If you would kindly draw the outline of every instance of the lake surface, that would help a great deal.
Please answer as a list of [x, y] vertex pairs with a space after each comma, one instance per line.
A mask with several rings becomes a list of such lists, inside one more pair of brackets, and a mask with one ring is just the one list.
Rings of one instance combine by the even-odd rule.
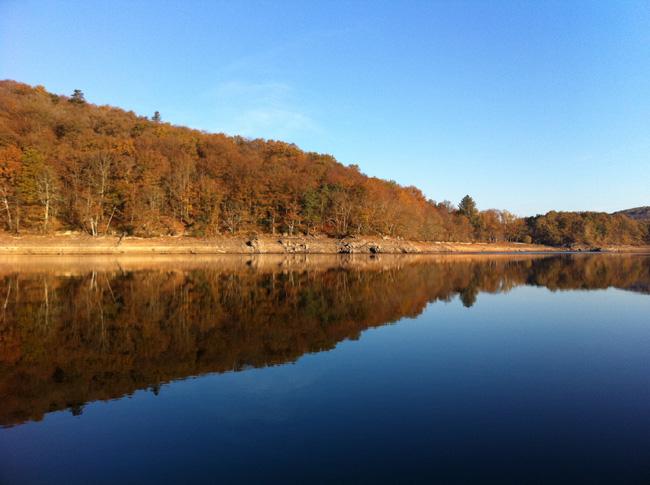
[[641, 483], [650, 481], [650, 255], [487, 255], [344, 257], [313, 256], [97, 258], [17, 257], [0, 261], [0, 483], [130, 483], [178, 481], [269, 483], [538, 482]]

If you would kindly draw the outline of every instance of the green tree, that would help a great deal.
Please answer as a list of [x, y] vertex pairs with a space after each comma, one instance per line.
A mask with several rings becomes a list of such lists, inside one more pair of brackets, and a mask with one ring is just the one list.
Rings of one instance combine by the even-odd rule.
[[0, 148], [0, 200], [5, 218], [5, 227], [11, 231], [18, 229], [16, 225], [18, 221], [13, 220], [17, 218], [16, 191], [16, 182], [20, 171], [22, 154], [21, 150], [17, 146], [11, 145], [9, 146]]
[[484, 233], [481, 215], [478, 210], [475, 202], [471, 196], [465, 195], [459, 204], [458, 213], [466, 218], [469, 222], [471, 226], [474, 240], [478, 239], [482, 239], [485, 234]]
[[461, 201], [458, 207], [459, 212], [467, 217], [471, 222], [475, 219], [478, 214], [478, 210], [475, 202], [471, 196], [466, 195]]
[[58, 180], [53, 168], [45, 162], [43, 155], [36, 150], [30, 148], [25, 151], [22, 158], [22, 168], [17, 183], [18, 195], [29, 219], [41, 220], [41, 225], [43, 232], [47, 232], [51, 220], [58, 191]]
[[85, 104], [86, 102], [84, 94], [80, 89], [75, 89], [73, 92], [69, 101], [72, 103], [77, 104]]
[[302, 211], [305, 221], [308, 234], [315, 232], [318, 228], [322, 228], [324, 222], [324, 218], [329, 202], [329, 187], [325, 185], [318, 188], [306, 191], [302, 200]]

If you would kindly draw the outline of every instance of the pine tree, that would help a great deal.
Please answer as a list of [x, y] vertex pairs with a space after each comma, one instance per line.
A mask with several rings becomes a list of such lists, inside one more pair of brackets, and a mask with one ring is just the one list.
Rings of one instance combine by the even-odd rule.
[[77, 104], [85, 104], [86, 102], [84, 94], [80, 89], [75, 89], [73, 92], [69, 101], [72, 103]]
[[459, 212], [467, 217], [472, 222], [476, 217], [478, 212], [476, 204], [472, 197], [467, 194], [461, 201], [458, 207]]

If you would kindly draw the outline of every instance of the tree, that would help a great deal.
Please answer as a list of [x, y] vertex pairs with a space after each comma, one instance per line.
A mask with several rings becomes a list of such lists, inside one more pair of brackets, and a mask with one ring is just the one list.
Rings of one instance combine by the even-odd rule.
[[69, 100], [71, 103], [76, 104], [85, 104], [86, 102], [84, 94], [80, 89], [75, 89], [72, 94]]
[[478, 213], [477, 207], [475, 202], [471, 196], [466, 195], [461, 201], [458, 207], [459, 213], [467, 217], [471, 222], [475, 219]]
[[[34, 149], [29, 148], [25, 151], [22, 158], [22, 169], [17, 184], [19, 197], [27, 212], [28, 219], [42, 219], [42, 231], [47, 233], [54, 207], [58, 194], [58, 180], [53, 168], [47, 163], [41, 153]], [[37, 209], [40, 205], [40, 217]]]
[[116, 205], [113, 192], [113, 175], [115, 162], [113, 154], [108, 151], [98, 151], [89, 157], [84, 168], [85, 175], [84, 184], [86, 189], [84, 192], [85, 198], [82, 220], [87, 221], [89, 231], [93, 236], [97, 236], [102, 228], [107, 233], [116, 209]]
[[305, 220], [307, 232], [309, 234], [316, 231], [317, 229], [322, 229], [329, 200], [329, 189], [327, 185], [323, 185], [317, 189], [313, 189], [309, 190], [303, 194], [302, 205], [302, 210]]
[[16, 184], [20, 170], [22, 153], [20, 149], [13, 145], [0, 148], [0, 201], [2, 205], [3, 214], [5, 215], [5, 222], [6, 228], [10, 231], [17, 230], [16, 223], [17, 212], [16, 189]]
[[152, 121], [156, 123], [160, 123], [161, 121], [161, 116], [159, 111], [155, 111], [155, 112], [152, 118]]
[[489, 242], [496, 242], [504, 239], [504, 226], [501, 221], [499, 211], [492, 209], [481, 212], [478, 216], [480, 235], [480, 239]]
[[467, 195], [460, 201], [458, 210], [459, 214], [467, 219], [472, 227], [473, 239], [477, 239], [482, 240], [485, 235], [484, 231], [482, 229], [481, 218], [475, 202], [471, 196]]
[[331, 206], [330, 211], [331, 217], [330, 221], [335, 228], [336, 235], [341, 236], [348, 235], [349, 229], [352, 221], [351, 218], [354, 207], [354, 202], [352, 196], [351, 191], [345, 188], [339, 186], [335, 186], [330, 196]]
[[505, 239], [505, 240], [510, 242], [517, 241], [525, 242], [524, 239], [527, 234], [527, 228], [524, 219], [520, 218], [506, 210], [504, 210], [499, 212], [500, 221]]

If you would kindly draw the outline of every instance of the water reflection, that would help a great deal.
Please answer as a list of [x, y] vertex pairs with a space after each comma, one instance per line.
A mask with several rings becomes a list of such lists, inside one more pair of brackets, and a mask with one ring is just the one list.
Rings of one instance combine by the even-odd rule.
[[210, 372], [225, 372], [292, 362], [305, 353], [329, 350], [345, 339], [356, 339], [366, 329], [419, 315], [429, 302], [459, 299], [465, 307], [471, 307], [481, 292], [499, 293], [521, 285], [543, 286], [551, 290], [591, 290], [611, 287], [650, 294], [650, 257], [641, 255], [473, 256], [326, 257], [304, 256], [290, 259], [263, 255], [253, 259], [240, 257], [84, 259], [14, 258], [0, 263], [0, 396], [0, 424], [7, 426], [40, 419], [50, 411], [68, 409], [74, 414], [82, 413], [85, 402], [117, 398], [145, 388], [157, 393], [164, 382]]

